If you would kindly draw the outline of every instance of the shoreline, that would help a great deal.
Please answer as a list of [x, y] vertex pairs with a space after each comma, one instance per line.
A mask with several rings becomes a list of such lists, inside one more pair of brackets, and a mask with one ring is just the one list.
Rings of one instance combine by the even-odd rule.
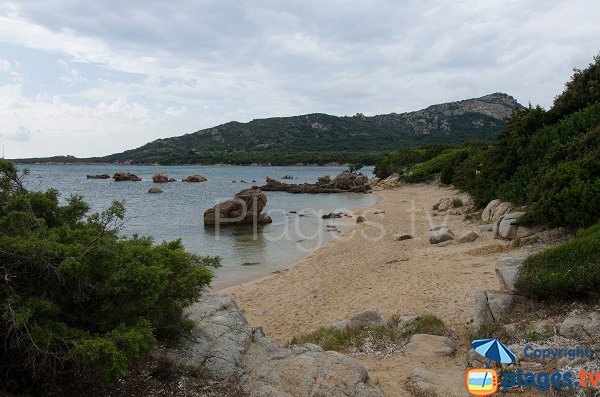
[[[249, 279], [241, 282], [236, 281], [235, 284], [223, 286], [213, 290], [214, 292], [227, 293], [229, 289], [251, 284], [265, 280], [266, 280], [290, 269], [303, 260], [315, 254], [325, 246], [339, 239], [342, 239], [345, 235], [358, 226], [356, 222], [356, 217], [362, 215], [364, 211], [371, 210], [381, 203], [386, 200], [385, 196], [379, 191], [373, 191], [371, 194], [377, 197], [376, 202], [365, 207], [362, 207], [353, 211], [353, 217], [344, 219], [343, 230], [338, 234], [328, 239], [324, 239], [320, 244], [311, 251], [307, 252], [280, 268], [258, 277], [249, 276]], [[329, 193], [334, 195], [338, 193]]]

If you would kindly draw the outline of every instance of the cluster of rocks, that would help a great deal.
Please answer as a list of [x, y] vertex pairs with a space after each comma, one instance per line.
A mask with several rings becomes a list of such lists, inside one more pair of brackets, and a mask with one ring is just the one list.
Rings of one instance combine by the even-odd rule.
[[378, 191], [390, 189], [400, 186], [402, 184], [402, 180], [398, 174], [394, 174], [386, 178], [382, 179], [375, 177], [371, 178], [369, 182], [373, 190]]
[[156, 173], [152, 178], [154, 183], [160, 183], [175, 182], [177, 181], [173, 178], [169, 178], [167, 174], [163, 173]]
[[326, 352], [318, 346], [310, 344], [292, 346], [288, 348], [281, 347], [264, 335], [262, 328], [251, 328], [230, 296], [223, 294], [204, 294], [201, 301], [191, 306], [188, 312], [189, 316], [196, 324], [190, 337], [182, 339], [177, 346], [161, 346], [155, 350], [154, 355], [170, 362], [177, 366], [204, 373], [208, 378], [216, 382], [236, 382], [248, 396], [298, 397], [319, 396], [340, 396], [373, 397], [383, 396], [382, 390], [370, 382], [367, 370], [351, 358], [337, 352]]
[[455, 241], [461, 244], [464, 243], [472, 242], [479, 238], [478, 234], [472, 231], [467, 231], [463, 233], [457, 238], [452, 230], [450, 230], [448, 226], [444, 225], [439, 225], [430, 229], [430, 233], [429, 242], [440, 247], [448, 245]]
[[195, 175], [192, 175], [182, 179], [182, 182], [194, 183], [198, 183], [207, 181], [207, 179], [205, 176], [197, 174], [193, 174]]
[[493, 238], [511, 240], [517, 238], [521, 238], [528, 237], [543, 230], [540, 226], [527, 227], [519, 224], [519, 220], [525, 213], [526, 207], [522, 207], [516, 208], [513, 204], [496, 199], [491, 201], [484, 209], [481, 216], [483, 222], [492, 222], [481, 226], [481, 231], [492, 231]]
[[332, 180], [330, 176], [323, 176], [319, 177], [317, 182], [313, 184], [308, 183], [298, 184], [287, 184], [267, 177], [265, 185], [259, 188], [264, 191], [282, 191], [290, 193], [340, 193], [347, 192], [366, 193], [371, 192], [371, 187], [369, 183], [369, 179], [366, 175], [349, 173], [346, 172], [339, 175]]
[[[112, 178], [116, 181], [140, 181], [143, 179], [132, 173], [123, 171], [116, 171]], [[165, 173], [157, 173], [152, 176], [153, 183], [161, 183], [176, 182], [176, 179], [167, 177], [169, 176]], [[195, 174], [182, 179], [182, 182], [202, 182], [207, 181], [206, 176]], [[107, 175], [87, 175], [87, 179], [107, 179], [111, 177]]]
[[223, 224], [227, 225], [240, 224], [264, 224], [271, 223], [273, 219], [266, 213], [261, 212], [267, 203], [267, 197], [260, 189], [256, 188], [242, 190], [236, 194], [234, 198], [218, 204], [204, 212], [204, 225], [210, 225]]

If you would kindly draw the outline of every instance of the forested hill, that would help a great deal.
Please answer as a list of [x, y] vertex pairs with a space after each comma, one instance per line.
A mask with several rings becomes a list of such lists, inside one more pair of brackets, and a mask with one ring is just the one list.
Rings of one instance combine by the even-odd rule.
[[148, 164], [209, 164], [230, 163], [239, 164], [262, 163], [279, 164], [345, 162], [359, 162], [373, 164], [380, 153], [401, 147], [411, 147], [432, 144], [460, 144], [466, 141], [488, 141], [494, 139], [499, 131], [506, 125], [505, 120], [516, 108], [522, 108], [514, 98], [506, 94], [496, 93], [477, 98], [435, 105], [419, 111], [399, 114], [394, 113], [369, 117], [359, 114], [340, 117], [317, 113], [298, 116], [257, 119], [246, 123], [232, 122], [181, 136], [156, 140], [138, 148], [100, 158], [80, 159], [72, 157], [58, 157], [46, 159], [28, 159], [21, 162], [94, 162]]

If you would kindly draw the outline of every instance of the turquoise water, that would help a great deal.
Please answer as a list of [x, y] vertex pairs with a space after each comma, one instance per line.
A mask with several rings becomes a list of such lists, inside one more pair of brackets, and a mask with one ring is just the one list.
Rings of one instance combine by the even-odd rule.
[[[376, 196], [369, 194], [337, 194], [297, 195], [281, 192], [266, 192], [268, 201], [264, 210], [272, 216], [274, 222], [253, 232], [252, 227], [221, 227], [218, 233], [216, 229], [203, 227], [203, 212], [219, 202], [232, 198], [240, 190], [264, 183], [267, 176], [278, 179], [285, 175], [293, 175], [295, 179], [289, 183], [315, 182], [320, 175], [334, 176], [344, 171], [345, 167], [297, 167], [177, 166], [167, 167], [161, 166], [65, 165], [30, 165], [26, 183], [30, 190], [58, 189], [63, 200], [74, 194], [82, 194], [95, 212], [108, 207], [113, 200], [124, 200], [127, 208], [127, 220], [123, 233], [127, 235], [135, 234], [151, 236], [157, 241], [181, 239], [187, 250], [198, 254], [222, 257], [222, 267], [217, 269], [213, 287], [221, 288], [259, 277], [284, 268], [335, 236], [337, 232], [328, 232], [326, 225], [337, 224], [339, 229], [343, 229], [346, 219], [321, 220], [320, 214], [341, 211], [352, 211], [376, 203]], [[112, 174], [117, 170], [130, 171], [144, 179], [140, 182], [115, 182], [111, 180], [86, 180], [86, 174]], [[179, 181], [186, 176], [198, 173], [206, 176], [209, 181], [201, 183], [181, 183], [154, 184], [151, 176], [158, 172], [164, 172]], [[148, 189], [154, 186], [159, 187], [165, 192], [161, 194], [147, 194]], [[362, 172], [372, 177], [372, 168], [368, 168]], [[300, 216], [290, 211], [307, 215]]]

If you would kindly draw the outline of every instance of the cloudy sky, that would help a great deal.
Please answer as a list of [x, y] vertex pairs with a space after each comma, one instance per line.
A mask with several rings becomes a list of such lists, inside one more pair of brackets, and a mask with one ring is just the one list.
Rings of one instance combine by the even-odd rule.
[[58, 155], [92, 156], [108, 154], [135, 147], [157, 138], [179, 135], [232, 120], [247, 121], [258, 118], [320, 112], [338, 115], [375, 114], [416, 110], [437, 103], [481, 96], [493, 92], [506, 92], [525, 104], [529, 102], [548, 107], [575, 68], [584, 68], [600, 50], [600, 3], [596, 0], [553, 1], [549, 0], [397, 1], [303, 0], [227, 0], [199, 1], [61, 0], [36, 1], [0, 1], [0, 140], [9, 158]]

